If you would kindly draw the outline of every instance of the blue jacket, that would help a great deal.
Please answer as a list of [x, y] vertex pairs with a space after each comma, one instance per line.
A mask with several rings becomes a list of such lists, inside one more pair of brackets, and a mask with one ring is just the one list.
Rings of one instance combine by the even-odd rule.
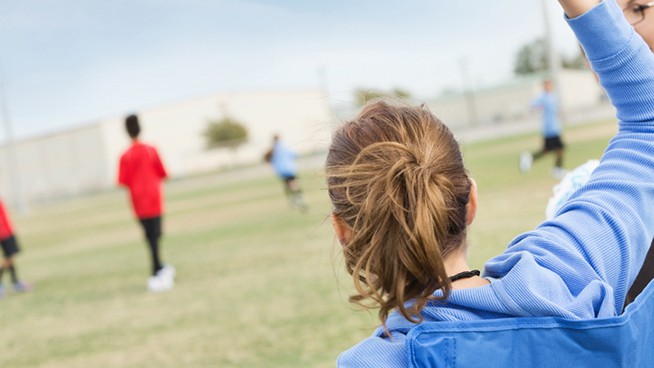
[[581, 320], [575, 320], [552, 317], [514, 317], [510, 318], [447, 322], [442, 321], [423, 323], [412, 329], [407, 337], [408, 366], [412, 368], [461, 368], [496, 367], [587, 367], [654, 368], [654, 285], [652, 281], [621, 315], [613, 317]]
[[[488, 285], [476, 288], [453, 290], [446, 304], [433, 302], [427, 305], [422, 313], [425, 322], [444, 321], [470, 321], [508, 317], [550, 316], [573, 320], [587, 320], [618, 315], [621, 311], [628, 288], [634, 281], [654, 235], [654, 109], [654, 56], [647, 46], [624, 19], [622, 11], [613, 0], [605, 0], [586, 14], [568, 21], [584, 48], [593, 68], [618, 111], [619, 132], [611, 141], [599, 165], [586, 185], [577, 191], [559, 210], [554, 218], [543, 223], [534, 230], [517, 236], [502, 254], [489, 260], [484, 266], [484, 275], [493, 281]], [[393, 338], [387, 338], [380, 327], [371, 336], [339, 356], [338, 365], [344, 367], [407, 367], [407, 333], [417, 326], [393, 311], [386, 322]]]

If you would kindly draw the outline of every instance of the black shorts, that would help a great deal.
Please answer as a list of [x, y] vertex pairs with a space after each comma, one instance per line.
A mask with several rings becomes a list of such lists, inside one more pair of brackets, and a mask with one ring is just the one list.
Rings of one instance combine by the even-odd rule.
[[3, 252], [5, 258], [9, 258], [16, 254], [20, 252], [20, 248], [16, 239], [13, 235], [3, 240], [0, 240], [0, 244], [2, 248]]
[[139, 220], [144, 230], [146, 238], [151, 239], [158, 239], [162, 233], [161, 218], [159, 215], [158, 217], [148, 218], [143, 218]]
[[561, 140], [560, 136], [556, 136], [552, 137], [546, 137], [544, 140], [544, 150], [547, 151], [551, 151], [564, 148], [564, 144]]
[[287, 183], [291, 182], [296, 180], [296, 176], [292, 175], [284, 175], [286, 176], [282, 176], [282, 180]]

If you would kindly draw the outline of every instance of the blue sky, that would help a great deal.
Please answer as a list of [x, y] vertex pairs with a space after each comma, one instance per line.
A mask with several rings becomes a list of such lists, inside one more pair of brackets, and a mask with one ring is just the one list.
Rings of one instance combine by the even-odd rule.
[[[6, 87], [10, 117], [16, 136], [27, 136], [54, 131], [104, 118], [218, 91], [303, 88], [327, 85], [332, 101], [350, 101], [353, 87], [388, 88], [401, 87], [422, 98], [434, 97], [445, 88], [462, 86], [461, 61], [465, 59], [475, 84], [489, 85], [510, 77], [516, 50], [544, 32], [540, 0], [472, 0], [466, 1], [416, 0], [131, 0], [98, 1], [94, 0], [0, 0], [0, 75]], [[551, 20], [558, 46], [565, 54], [575, 51], [574, 37], [564, 22], [557, 1], [549, 0]]]

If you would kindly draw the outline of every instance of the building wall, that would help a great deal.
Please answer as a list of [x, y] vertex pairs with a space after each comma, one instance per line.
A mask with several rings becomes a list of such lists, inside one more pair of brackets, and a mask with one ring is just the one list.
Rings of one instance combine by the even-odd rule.
[[591, 108], [606, 101], [606, 94], [599, 84], [594, 73], [586, 70], [565, 70], [560, 81], [560, 91], [563, 103], [563, 109], [569, 111], [577, 111]]
[[[270, 147], [273, 134], [277, 134], [300, 153], [323, 150], [328, 146], [331, 134], [331, 117], [329, 107], [322, 93], [318, 90], [220, 93], [162, 107], [142, 110], [138, 113], [142, 126], [141, 140], [157, 147], [170, 174], [176, 176], [181, 176], [243, 164], [260, 162], [265, 151]], [[210, 121], [219, 120], [227, 116], [234, 119], [246, 126], [249, 136], [248, 141], [236, 150], [224, 149], [208, 149], [206, 139], [203, 134]], [[102, 125], [110, 168], [116, 167], [121, 152], [129, 146], [129, 140], [124, 131], [123, 116], [105, 120]], [[110, 169], [109, 175], [115, 175], [115, 169]]]
[[[284, 141], [301, 153], [324, 150], [328, 147], [334, 122], [328, 102], [319, 89], [286, 91], [234, 92], [217, 93], [181, 102], [145, 109], [137, 111], [143, 124], [142, 140], [157, 146], [171, 175], [179, 177], [241, 164], [260, 163], [265, 151], [270, 147], [272, 134], [280, 134]], [[108, 188], [115, 185], [119, 156], [130, 144], [123, 125], [124, 116], [115, 116], [87, 126], [16, 142], [19, 172], [18, 181], [25, 199], [31, 202], [40, 201]], [[490, 126], [517, 119], [537, 118], [538, 112], [530, 112], [529, 105], [532, 99], [541, 92], [541, 78], [532, 78], [515, 81], [504, 86], [477, 91], [474, 96], [477, 126]], [[560, 82], [563, 109], [569, 111], [588, 109], [600, 103], [603, 93], [590, 71], [562, 71]], [[226, 116], [237, 119], [249, 129], [249, 141], [236, 151], [225, 149], [207, 149], [203, 133], [210, 120], [218, 120]], [[474, 127], [465, 94], [440, 98], [427, 103], [430, 109], [456, 131]], [[0, 146], [0, 193], [11, 205], [13, 194], [6, 146]]]
[[[96, 124], [57, 133], [19, 141], [15, 143], [18, 178], [11, 178], [7, 145], [0, 147], [0, 195], [11, 205], [16, 205], [16, 195], [21, 195], [27, 202], [36, 202], [48, 199], [75, 195], [79, 193], [97, 190], [106, 187], [106, 163], [102, 135], [99, 125]], [[20, 189], [14, 188], [14, 183], [20, 185]]]
[[[505, 85], [476, 91], [472, 94], [460, 94], [442, 97], [428, 102], [430, 109], [454, 130], [460, 130], [478, 126], [485, 126], [537, 116], [539, 112], [530, 110], [530, 102], [542, 92], [542, 77], [529, 77], [529, 78], [519, 79]], [[559, 86], [561, 97], [562, 112], [572, 112], [599, 106], [602, 102], [603, 91], [597, 82], [592, 72], [583, 70], [563, 70], [560, 75]]]
[[[159, 150], [170, 175], [179, 177], [236, 165], [261, 162], [263, 154], [271, 144], [273, 134], [277, 134], [300, 153], [307, 153], [326, 149], [330, 140], [332, 119], [327, 101], [319, 90], [282, 91], [218, 93], [182, 102], [137, 111], [142, 123], [142, 140], [156, 146]], [[115, 185], [120, 154], [130, 145], [124, 126], [124, 116], [116, 116], [87, 126], [15, 142], [21, 191], [27, 202], [41, 201], [109, 188]], [[249, 133], [249, 140], [235, 151], [226, 149], [207, 149], [203, 133], [210, 120], [218, 120], [226, 116], [233, 118], [245, 125]], [[12, 178], [2, 173], [9, 173], [7, 147], [3, 145], [0, 149], [0, 195], [12, 204]]]

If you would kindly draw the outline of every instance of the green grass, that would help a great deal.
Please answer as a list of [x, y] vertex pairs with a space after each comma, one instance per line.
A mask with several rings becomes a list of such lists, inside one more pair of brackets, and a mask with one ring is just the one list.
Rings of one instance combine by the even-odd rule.
[[[280, 183], [273, 176], [223, 183], [219, 174], [175, 181], [166, 184], [166, 209], [164, 245], [164, 258], [178, 268], [177, 288], [165, 294], [145, 293], [148, 263], [145, 243], [128, 207], [126, 194], [117, 190], [36, 207], [27, 215], [13, 217], [24, 252], [17, 260], [21, 275], [37, 284], [34, 293], [9, 296], [0, 301], [0, 367], [333, 367], [338, 353], [370, 334], [376, 323], [375, 313], [357, 312], [346, 301], [352, 285], [346, 273], [327, 217], [330, 208], [320, 171], [304, 172], [302, 181], [310, 211], [306, 216], [287, 208]], [[538, 148], [541, 139], [534, 134], [464, 145], [466, 165], [479, 184], [480, 206], [477, 219], [469, 231], [469, 256], [471, 265], [480, 268], [485, 260], [501, 251], [514, 236], [537, 225], [544, 218], [544, 209], [555, 181], [548, 176], [553, 157], [536, 162], [533, 171], [524, 176], [517, 173], [517, 153]], [[568, 146], [566, 161], [568, 168], [600, 156], [615, 128], [611, 121], [568, 129], [564, 138]]]

